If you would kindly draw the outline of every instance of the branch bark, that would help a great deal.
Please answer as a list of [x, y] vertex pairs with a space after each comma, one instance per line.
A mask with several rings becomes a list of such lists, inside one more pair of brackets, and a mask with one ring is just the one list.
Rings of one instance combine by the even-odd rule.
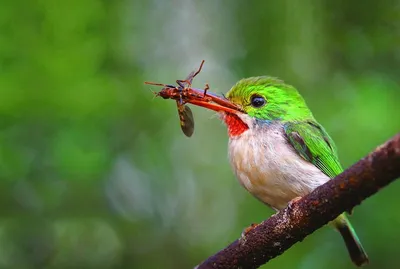
[[312, 193], [304, 197], [287, 208], [270, 217], [248, 233], [245, 240], [237, 240], [227, 247], [209, 258], [195, 268], [197, 269], [220, 268], [257, 268], [285, 251], [297, 242], [302, 241], [305, 237], [335, 218], [343, 212], [348, 211], [393, 181], [400, 176], [400, 133], [379, 147], [368, 155], [333, 179], [315, 189]]

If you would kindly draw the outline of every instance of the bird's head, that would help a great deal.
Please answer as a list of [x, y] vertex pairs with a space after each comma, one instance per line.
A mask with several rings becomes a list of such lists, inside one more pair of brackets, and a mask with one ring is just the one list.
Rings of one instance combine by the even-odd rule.
[[[247, 130], [258, 126], [261, 124], [269, 123], [275, 121], [292, 121], [310, 119], [312, 115], [300, 93], [292, 86], [286, 84], [282, 81], [278, 79], [270, 77], [261, 76], [259, 77], [252, 77], [243, 79], [237, 82], [229, 91], [225, 96], [227, 101], [234, 105], [228, 108], [224, 105], [213, 106], [209, 106], [205, 104], [197, 104], [199, 105], [219, 112], [227, 126], [231, 137], [240, 135]], [[238, 107], [234, 112], [231, 107]]]

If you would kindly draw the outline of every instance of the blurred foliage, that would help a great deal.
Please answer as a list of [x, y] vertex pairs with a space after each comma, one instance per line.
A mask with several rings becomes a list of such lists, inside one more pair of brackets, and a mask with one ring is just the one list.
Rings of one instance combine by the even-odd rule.
[[[195, 83], [199, 88], [207, 81], [216, 92], [226, 92], [239, 78], [264, 74], [278, 76], [299, 89], [316, 116], [336, 141], [343, 165], [347, 167], [400, 130], [400, 69], [400, 5], [398, 1], [285, 1], [190, 1], [132, 0], [40, 1], [3, 0], [0, 7], [0, 268], [190, 268], [238, 237], [245, 226], [266, 219], [272, 212], [240, 187], [230, 169], [226, 155], [227, 140], [225, 127], [216, 119], [210, 120], [211, 113], [194, 107], [196, 130], [192, 139], [186, 139], [180, 131], [174, 103], [155, 99], [143, 81], [150, 80], [168, 83], [183, 78], [205, 58], [207, 64]], [[397, 268], [400, 264], [398, 250], [400, 215], [397, 211], [399, 184], [394, 183], [356, 208], [352, 221], [370, 256], [372, 268]], [[323, 228], [262, 268], [353, 268], [340, 237], [329, 229]]]

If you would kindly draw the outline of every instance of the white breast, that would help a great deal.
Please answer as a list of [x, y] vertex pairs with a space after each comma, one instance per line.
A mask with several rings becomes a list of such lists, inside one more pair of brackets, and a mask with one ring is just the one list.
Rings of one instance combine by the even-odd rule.
[[330, 179], [316, 167], [299, 156], [285, 138], [284, 133], [283, 126], [279, 124], [273, 124], [251, 128], [239, 136], [230, 138], [229, 145], [229, 158], [234, 171], [240, 183], [252, 194], [260, 200], [277, 210], [284, 208], [290, 200], [297, 197], [306, 195], [314, 189]]

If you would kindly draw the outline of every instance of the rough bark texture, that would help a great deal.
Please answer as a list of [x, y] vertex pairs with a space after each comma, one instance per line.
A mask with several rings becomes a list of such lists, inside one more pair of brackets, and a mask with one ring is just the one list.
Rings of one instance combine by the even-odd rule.
[[400, 133], [393, 138], [377, 148], [371, 153], [349, 168], [332, 180], [314, 190], [314, 191], [268, 219], [252, 230], [246, 235], [245, 240], [237, 240], [227, 247], [197, 266], [196, 269], [215, 268], [257, 268], [285, 251], [297, 242], [302, 241], [305, 237], [335, 218], [343, 212], [351, 209], [376, 192], [393, 181], [400, 176]]

